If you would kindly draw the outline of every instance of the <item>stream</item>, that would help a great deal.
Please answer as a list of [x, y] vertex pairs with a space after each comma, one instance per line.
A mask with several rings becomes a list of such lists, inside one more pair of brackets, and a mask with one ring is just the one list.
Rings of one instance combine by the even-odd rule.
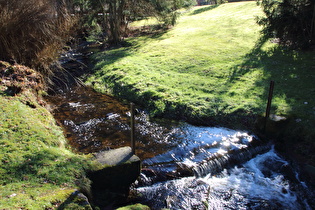
[[[136, 155], [142, 160], [142, 168], [140, 176], [131, 188], [131, 194], [135, 195], [130, 202], [146, 204], [152, 209], [193, 209], [200, 210], [207, 209], [211, 210], [236, 209], [292, 209], [296, 210], [315, 209], [314, 193], [299, 177], [298, 170], [275, 151], [272, 143], [263, 141], [254, 135], [244, 131], [238, 131], [220, 127], [208, 127], [196, 126], [183, 122], [166, 119], [151, 119], [145, 111], [137, 108], [135, 118]], [[58, 88], [54, 90], [54, 94], [46, 98], [55, 118], [64, 131], [69, 143], [75, 152], [87, 154], [130, 145], [130, 104], [107, 95], [96, 92], [91, 88], [76, 84], [74, 77], [84, 74], [89, 71], [89, 66], [85, 64], [89, 54], [99, 50], [97, 46], [89, 45], [89, 43], [84, 43], [78, 47], [80, 54], [77, 50], [71, 51], [62, 56], [61, 63], [68, 69], [69, 73], [64, 80], [57, 84]]]
[[[305, 183], [300, 181], [297, 171], [282, 157], [275, 151], [272, 144], [261, 141], [255, 135], [249, 134], [245, 131], [239, 131], [218, 127], [208, 127], [196, 126], [181, 122], [164, 119], [151, 119], [144, 110], [136, 109], [136, 154], [142, 161], [143, 168], [139, 179], [133, 184], [132, 191], [138, 196], [134, 201], [148, 205], [152, 209], [161, 209], [165, 208], [174, 209], [312, 209], [313, 192], [309, 190]], [[69, 143], [76, 152], [87, 154], [124, 146], [130, 146], [130, 109], [129, 104], [106, 95], [99, 93], [87, 87], [80, 86], [69, 90], [61, 94], [57, 94], [47, 98], [55, 118], [63, 128]]]

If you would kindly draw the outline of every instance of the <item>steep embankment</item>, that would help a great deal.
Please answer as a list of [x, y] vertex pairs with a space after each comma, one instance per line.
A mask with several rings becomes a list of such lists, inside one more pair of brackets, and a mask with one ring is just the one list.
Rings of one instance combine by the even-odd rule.
[[314, 170], [315, 162], [314, 150], [315, 146], [315, 116], [314, 79], [315, 75], [314, 66], [315, 52], [308, 52], [290, 51], [284, 48], [279, 47], [276, 43], [259, 39], [261, 29], [256, 23], [256, 16], [262, 15], [261, 9], [254, 1], [246, 2], [229, 3], [217, 6], [196, 7], [191, 11], [182, 13], [177, 25], [168, 31], [155, 33], [153, 25], [145, 27], [149, 35], [125, 39], [127, 44], [122, 47], [108, 50], [98, 53], [94, 57], [95, 63], [95, 73], [89, 77], [87, 83], [93, 85], [95, 89], [135, 102], [150, 110], [152, 115], [182, 119], [195, 123], [210, 125], [217, 125], [254, 130], [257, 116], [263, 116], [265, 112], [270, 81], [275, 80], [275, 86], [271, 113], [287, 118], [272, 129], [269, 137], [277, 140], [278, 148], [299, 159], [305, 166], [305, 170]]
[[[65, 140], [61, 128], [57, 126], [53, 117], [45, 107], [45, 102], [41, 99], [40, 92], [43, 88], [42, 78], [38, 73], [24, 66], [16, 65], [12, 66], [7, 63], [0, 61], [0, 146], [0, 209], [51, 209], [63, 204], [76, 189], [82, 188], [88, 190], [89, 183], [85, 176], [85, 170], [91, 167], [90, 162], [87, 157], [74, 154], [65, 147]], [[70, 204], [75, 208], [76, 204]]]

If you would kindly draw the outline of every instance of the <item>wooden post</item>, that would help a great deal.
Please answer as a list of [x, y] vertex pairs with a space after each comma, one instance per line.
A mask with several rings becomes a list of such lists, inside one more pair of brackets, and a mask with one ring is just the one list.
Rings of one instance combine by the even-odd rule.
[[265, 120], [264, 127], [264, 132], [266, 132], [266, 127], [267, 123], [270, 113], [271, 105], [273, 94], [274, 85], [274, 81], [270, 81], [270, 85], [268, 99], [266, 110]]
[[135, 115], [134, 117], [135, 113], [135, 107], [134, 103], [130, 103], [131, 109], [131, 143], [132, 153], [135, 154]]

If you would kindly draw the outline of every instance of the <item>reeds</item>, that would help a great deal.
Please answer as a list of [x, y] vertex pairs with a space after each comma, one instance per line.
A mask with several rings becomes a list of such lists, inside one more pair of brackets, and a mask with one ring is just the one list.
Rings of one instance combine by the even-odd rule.
[[59, 54], [69, 34], [73, 22], [71, 16], [68, 14], [64, 0], [0, 0], [0, 60], [9, 61], [7, 62], [22, 64], [35, 69], [41, 73], [47, 78], [53, 74], [53, 71], [50, 67], [53, 62], [57, 60]]

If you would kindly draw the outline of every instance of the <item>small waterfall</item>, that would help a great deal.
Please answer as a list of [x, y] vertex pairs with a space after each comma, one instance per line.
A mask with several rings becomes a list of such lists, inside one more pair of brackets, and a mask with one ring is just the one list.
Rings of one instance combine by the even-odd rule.
[[[186, 177], [194, 177], [199, 178], [209, 175], [218, 175], [225, 169], [233, 167], [242, 164], [259, 154], [266, 152], [271, 148], [270, 144], [262, 141], [253, 136], [243, 133], [223, 128], [211, 128], [190, 126], [185, 130], [189, 130], [188, 135], [181, 136], [183, 140], [182, 143], [172, 150], [143, 161], [143, 168], [142, 173], [136, 185], [138, 187], [151, 185], [155, 183]], [[189, 138], [189, 141], [184, 140]]]
[[200, 163], [192, 169], [196, 177], [203, 177], [209, 174], [213, 175], [219, 173], [225, 169], [225, 168], [229, 168], [238, 165], [247, 161], [259, 154], [261, 154], [271, 149], [270, 143], [266, 145], [254, 146], [249, 148], [245, 148], [238, 150], [231, 152], [233, 153], [221, 155], [223, 154], [218, 154], [212, 155], [214, 156], [209, 159], [205, 160]]
[[[205, 210], [213, 209], [217, 210], [234, 209], [286, 209], [309, 210], [313, 208], [308, 204], [312, 199], [313, 193], [308, 192], [302, 184], [298, 182], [294, 184], [289, 180], [285, 176], [281, 171], [289, 164], [285, 160], [278, 156], [271, 145], [261, 145], [229, 155], [222, 156], [202, 164], [216, 169], [218, 171], [222, 169], [219, 175], [213, 176], [211, 172], [203, 177], [196, 177], [192, 176], [160, 182], [137, 188], [138, 193], [142, 196], [141, 199], [153, 209], [161, 209], [165, 208], [173, 210], [180, 209], [196, 209]], [[239, 161], [242, 160], [242, 164], [232, 166], [229, 168], [224, 168], [224, 164], [231, 165], [233, 161]], [[149, 170], [147, 175], [154, 172]], [[243, 158], [249, 158], [248, 162]]]

